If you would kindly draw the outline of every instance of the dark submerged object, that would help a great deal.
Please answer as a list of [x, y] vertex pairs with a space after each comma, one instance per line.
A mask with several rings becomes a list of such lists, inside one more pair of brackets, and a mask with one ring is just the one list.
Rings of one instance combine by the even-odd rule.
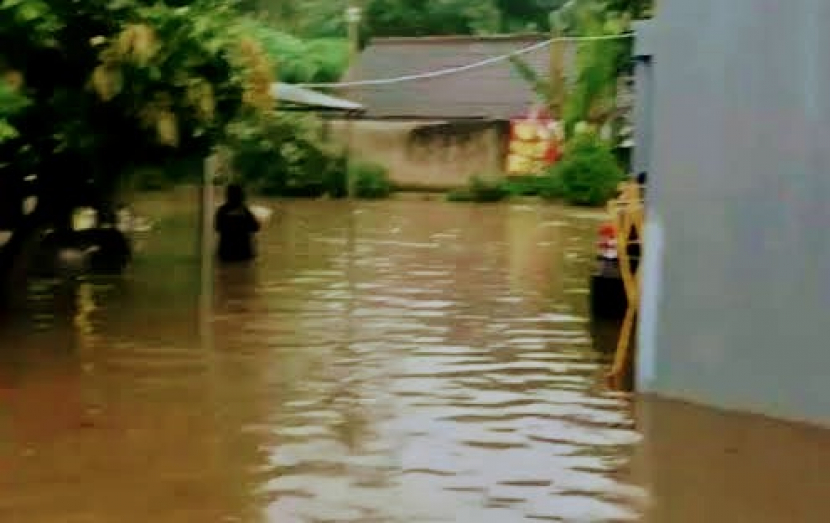
[[69, 277], [83, 274], [106, 275], [120, 275], [127, 267], [132, 257], [132, 250], [129, 241], [122, 232], [113, 228], [97, 228], [80, 231], [48, 231], [38, 240], [30, 269], [32, 275], [38, 277], [53, 277], [58, 276]]
[[215, 228], [219, 236], [218, 259], [223, 262], [243, 262], [253, 260], [256, 255], [254, 246], [253, 235], [259, 231], [260, 225], [256, 218], [246, 205], [244, 191], [240, 185], [232, 184], [227, 187], [226, 201], [217, 211], [215, 222]]
[[[628, 300], [620, 271], [619, 258], [608, 259], [598, 255], [595, 268], [590, 277], [590, 307], [592, 318], [618, 320], [623, 318], [628, 308]], [[642, 247], [637, 230], [633, 229], [627, 235], [625, 248], [629, 258], [632, 271], [636, 272], [639, 268], [640, 261], [642, 256]], [[642, 186], [642, 193], [644, 197], [648, 178], [647, 172], [643, 171], [636, 175], [636, 183]]]

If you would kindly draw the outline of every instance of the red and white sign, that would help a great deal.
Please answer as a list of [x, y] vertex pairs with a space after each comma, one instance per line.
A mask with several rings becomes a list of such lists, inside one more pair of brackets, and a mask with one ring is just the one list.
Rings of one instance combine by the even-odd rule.
[[559, 143], [560, 130], [557, 124], [544, 109], [535, 108], [528, 112], [527, 116], [511, 120], [511, 127], [506, 170], [507, 174], [515, 176], [540, 174], [548, 167], [556, 162], [560, 158]]

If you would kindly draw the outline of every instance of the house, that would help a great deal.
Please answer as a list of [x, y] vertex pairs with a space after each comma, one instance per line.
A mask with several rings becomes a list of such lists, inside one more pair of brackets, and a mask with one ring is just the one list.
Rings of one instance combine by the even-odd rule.
[[637, 380], [641, 390], [715, 406], [830, 425], [830, 344], [824, 328], [830, 317], [830, 244], [827, 232], [830, 216], [830, 66], [823, 52], [830, 44], [830, 3], [825, 0], [789, 0], [783, 8], [767, 9], [748, 1], [696, 0], [661, 0], [656, 19], [640, 26], [637, 48], [639, 90], [637, 165], [649, 173]]
[[[353, 153], [386, 165], [394, 182], [402, 187], [442, 189], [465, 185], [471, 175], [499, 173], [504, 171], [510, 118], [522, 117], [539, 102], [531, 85], [523, 79], [508, 60], [445, 75], [401, 82], [338, 88], [336, 94], [363, 105], [365, 112], [359, 120], [335, 122], [336, 135], [348, 142]], [[345, 83], [398, 77], [465, 66], [541, 44], [521, 57], [541, 77], [548, 79], [550, 67], [550, 48], [542, 43], [550, 36], [541, 34], [502, 36], [447, 36], [414, 38], [402, 37], [374, 39], [356, 60], [343, 79]], [[566, 55], [566, 70], [574, 59], [571, 47]]]

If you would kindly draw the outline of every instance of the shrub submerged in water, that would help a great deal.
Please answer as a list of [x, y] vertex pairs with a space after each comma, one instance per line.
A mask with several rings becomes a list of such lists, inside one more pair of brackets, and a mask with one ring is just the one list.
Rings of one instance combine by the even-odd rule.
[[387, 170], [384, 166], [369, 162], [360, 161], [349, 164], [349, 177], [353, 184], [354, 192], [354, 196], [364, 199], [379, 199], [388, 197], [393, 191], [393, 187], [388, 175]]
[[526, 197], [539, 197], [550, 200], [559, 199], [562, 197], [561, 179], [548, 172], [538, 175], [534, 175], [515, 177], [506, 180], [505, 185], [511, 196]]
[[448, 201], [461, 202], [476, 202], [485, 203], [502, 201], [510, 196], [510, 191], [506, 182], [499, 177], [492, 177], [474, 176], [470, 178], [468, 186], [462, 189], [451, 191], [447, 196]]
[[594, 133], [584, 133], [573, 138], [566, 148], [562, 160], [551, 169], [550, 176], [559, 183], [554, 184], [555, 192], [561, 191], [562, 198], [569, 204], [584, 206], [598, 206], [604, 204], [615, 195], [620, 182], [624, 180], [625, 176], [610, 148]]
[[305, 198], [317, 198], [327, 194], [336, 199], [345, 196], [346, 165], [344, 156], [333, 151], [320, 139], [319, 122], [309, 116], [274, 113], [268, 117], [238, 121], [231, 128], [231, 139], [227, 145], [233, 153], [233, 166], [243, 182], [254, 192], [265, 195]]

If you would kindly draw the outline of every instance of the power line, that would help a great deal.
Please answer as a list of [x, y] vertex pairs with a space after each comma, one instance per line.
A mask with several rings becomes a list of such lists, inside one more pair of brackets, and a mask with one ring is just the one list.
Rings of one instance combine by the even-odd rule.
[[493, 57], [470, 64], [428, 72], [389, 78], [333, 83], [304, 83], [296, 85], [308, 88], [321, 88], [352, 87], [386, 85], [418, 80], [430, 79], [460, 73], [501, 62], [529, 53], [548, 46], [554, 42], [581, 42], [615, 40], [633, 38], [633, 32], [619, 35], [581, 36], [552, 38], [507, 54]]

